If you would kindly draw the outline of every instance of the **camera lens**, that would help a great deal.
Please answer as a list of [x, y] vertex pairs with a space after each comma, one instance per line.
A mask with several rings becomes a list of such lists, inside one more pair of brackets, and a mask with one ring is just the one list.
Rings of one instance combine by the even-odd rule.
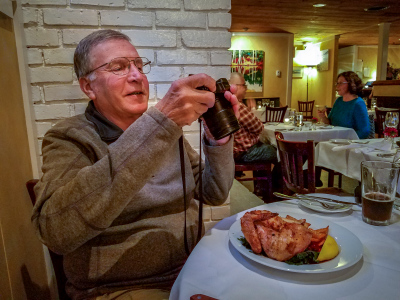
[[235, 115], [230, 102], [224, 98], [224, 91], [229, 91], [230, 86], [226, 78], [222, 78], [217, 80], [216, 84], [215, 101], [215, 105], [206, 112], [203, 116], [208, 128], [216, 140], [221, 139], [235, 132], [240, 129], [239, 123]]

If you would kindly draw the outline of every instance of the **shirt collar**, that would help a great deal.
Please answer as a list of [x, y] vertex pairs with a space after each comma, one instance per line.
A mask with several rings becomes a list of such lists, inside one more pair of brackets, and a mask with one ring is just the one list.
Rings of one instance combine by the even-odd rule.
[[92, 99], [88, 104], [87, 109], [86, 107], [85, 114], [86, 118], [94, 124], [97, 131], [103, 141], [108, 142], [113, 142], [119, 138], [123, 134], [123, 130], [103, 116], [96, 108]]

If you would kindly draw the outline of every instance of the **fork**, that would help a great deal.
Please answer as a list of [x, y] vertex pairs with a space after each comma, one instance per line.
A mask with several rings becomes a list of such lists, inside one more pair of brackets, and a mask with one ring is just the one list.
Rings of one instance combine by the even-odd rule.
[[335, 204], [329, 204], [325, 202], [321, 201], [317, 199], [305, 196], [296, 194], [298, 199], [303, 199], [305, 200], [314, 201], [318, 203], [323, 207], [326, 209], [330, 210], [331, 209], [337, 209], [342, 206], [341, 205]]
[[295, 196], [291, 196], [283, 194], [276, 192], [273, 193], [273, 194], [278, 197], [286, 199], [301, 199], [318, 202], [321, 206], [328, 210], [337, 209], [339, 205], [335, 204], [329, 204], [322, 201], [320, 201], [317, 199], [316, 199], [309, 197], [303, 195], [295, 194]]

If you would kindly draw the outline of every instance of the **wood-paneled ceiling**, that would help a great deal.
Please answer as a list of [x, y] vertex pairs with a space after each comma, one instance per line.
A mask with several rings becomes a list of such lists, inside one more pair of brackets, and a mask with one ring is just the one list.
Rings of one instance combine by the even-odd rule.
[[[231, 0], [231, 11], [232, 19], [231, 32], [276, 33], [294, 33], [295, 44], [300, 44], [304, 42], [314, 42], [340, 34], [339, 48], [353, 45], [378, 45], [379, 29], [378, 24], [385, 23], [390, 23], [389, 45], [400, 45], [400, 0], [349, 0], [345, 1], [337, 0], [256, 0]], [[389, 7], [382, 10], [365, 11], [366, 8]], [[327, 6], [317, 8], [312, 6], [318, 3], [323, 3]]]

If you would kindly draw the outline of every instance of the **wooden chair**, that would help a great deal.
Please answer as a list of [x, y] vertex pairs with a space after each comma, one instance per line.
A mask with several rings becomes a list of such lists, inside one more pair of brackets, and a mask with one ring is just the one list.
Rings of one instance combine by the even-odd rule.
[[[309, 140], [306, 142], [296, 142], [284, 140], [284, 138], [281, 132], [276, 132], [276, 138], [279, 156], [281, 162], [283, 181], [285, 185], [285, 193], [298, 193], [302, 194], [313, 193], [323, 193], [339, 195], [346, 195], [351, 196], [352, 194], [346, 192], [339, 188], [332, 187], [315, 189], [315, 162], [314, 157], [315, 145], [313, 140]], [[307, 164], [307, 171], [302, 170], [306, 162]]]
[[[390, 111], [393, 112], [399, 112], [400, 115], [400, 109], [390, 108], [380, 108], [376, 107], [375, 109], [376, 121], [376, 133], [378, 134], [378, 138], [383, 138], [384, 136], [383, 132], [384, 132], [385, 125], [385, 121], [386, 113]], [[397, 127], [398, 132], [400, 127], [400, 122], [398, 126]]]
[[313, 101], [298, 101], [298, 110], [299, 112], [303, 112], [303, 120], [311, 120], [313, 117], [313, 111], [315, 100], [311, 100]]
[[[63, 267], [63, 256], [55, 253], [49, 249], [49, 252], [53, 266], [56, 278], [59, 297], [60, 300], [71, 300], [71, 298], [66, 294], [65, 287], [67, 280]], [[26, 182], [26, 187], [28, 191], [32, 204], [35, 205], [36, 201], [36, 196], [34, 192], [34, 188], [38, 181], [37, 179], [32, 179]]]
[[265, 122], [284, 122], [284, 119], [286, 111], [288, 107], [287, 105], [284, 107], [270, 107], [266, 106], [265, 108], [266, 120]]
[[[244, 178], [235, 175], [235, 179], [239, 181], [254, 181], [254, 185], [259, 181], [265, 181], [265, 185], [267, 185], [268, 192], [268, 196], [269, 200], [271, 200], [273, 196], [272, 195], [272, 164], [263, 162], [254, 163], [236, 162], [235, 165], [235, 173], [237, 172], [252, 171], [253, 173], [253, 177], [249, 178], [250, 177], [244, 177]], [[264, 169], [267, 173], [267, 175], [263, 177], [255, 177], [254, 175], [254, 171], [260, 171]], [[263, 198], [264, 202], [268, 203], [268, 199], [264, 199]]]

